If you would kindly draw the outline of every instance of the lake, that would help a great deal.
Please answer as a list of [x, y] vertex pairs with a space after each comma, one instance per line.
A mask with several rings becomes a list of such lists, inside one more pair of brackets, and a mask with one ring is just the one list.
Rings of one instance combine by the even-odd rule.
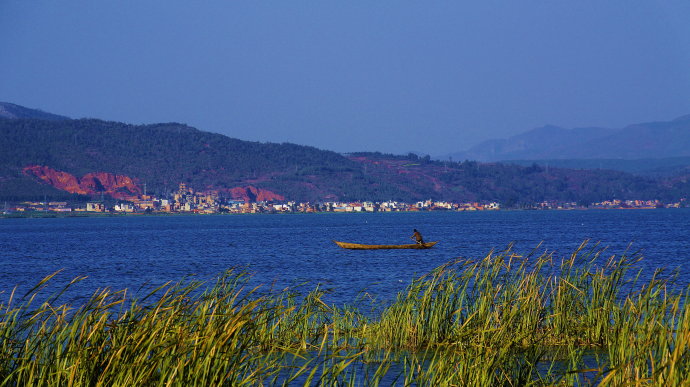
[[[481, 258], [493, 249], [501, 250], [513, 241], [516, 252], [527, 254], [541, 242], [540, 251], [555, 251], [557, 256], [567, 256], [585, 239], [601, 243], [612, 254], [622, 254], [631, 243], [632, 250], [642, 249], [645, 257], [641, 265], [649, 275], [656, 267], [679, 268], [682, 284], [690, 283], [690, 271], [686, 266], [690, 241], [690, 209], [658, 209], [648, 210], [513, 211], [384, 213], [345, 214], [337, 213], [270, 215], [127, 216], [82, 218], [26, 218], [0, 219], [0, 290], [5, 292], [0, 298], [4, 300], [13, 287], [25, 292], [47, 275], [61, 269], [53, 284], [63, 284], [78, 276], [88, 277], [72, 289], [67, 299], [77, 301], [104, 287], [135, 290], [145, 285], [151, 287], [190, 276], [202, 280], [212, 280], [230, 268], [243, 267], [253, 274], [252, 284], [278, 287], [306, 283], [310, 290], [318, 283], [331, 292], [325, 300], [338, 304], [351, 303], [362, 290], [382, 300], [391, 299], [414, 278], [444, 263], [460, 258]], [[426, 241], [440, 241], [432, 250], [344, 250], [336, 246], [331, 240], [377, 244], [409, 243], [413, 228], [420, 230]]]

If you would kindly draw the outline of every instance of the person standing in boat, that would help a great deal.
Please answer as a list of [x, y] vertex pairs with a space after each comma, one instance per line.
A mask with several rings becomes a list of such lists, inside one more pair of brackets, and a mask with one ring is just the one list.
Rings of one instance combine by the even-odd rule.
[[420, 245], [424, 245], [424, 243], [423, 238], [421, 234], [417, 229], [413, 229], [413, 235], [409, 237], [417, 242], [416, 243]]

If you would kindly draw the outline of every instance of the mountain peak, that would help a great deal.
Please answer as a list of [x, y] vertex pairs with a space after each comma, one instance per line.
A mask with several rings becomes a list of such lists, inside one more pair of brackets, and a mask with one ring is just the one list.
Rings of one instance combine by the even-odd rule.
[[5, 102], [0, 102], [0, 118], [9, 119], [33, 119], [52, 120], [56, 121], [61, 120], [67, 120], [71, 118], [62, 116], [42, 111], [43, 110], [29, 108], [11, 103]]
[[672, 121], [674, 122], [681, 122], [690, 121], [690, 114], [686, 115], [684, 115], [677, 118]]

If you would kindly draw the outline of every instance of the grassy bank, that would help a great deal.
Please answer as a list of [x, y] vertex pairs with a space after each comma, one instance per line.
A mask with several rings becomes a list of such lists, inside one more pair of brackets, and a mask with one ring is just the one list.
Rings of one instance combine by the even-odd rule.
[[4, 385], [187, 385], [191, 384], [264, 385], [378, 385], [462, 385], [629, 384], [682, 385], [690, 371], [690, 306], [684, 293], [671, 291], [671, 277], [655, 272], [648, 281], [640, 281], [636, 253], [613, 256], [597, 246], [584, 244], [569, 256], [557, 257], [550, 253], [518, 254], [510, 249], [490, 253], [481, 259], [451, 262], [415, 280], [391, 302], [372, 315], [350, 306], [337, 307], [322, 302], [323, 291], [317, 288], [305, 294], [292, 289], [269, 291], [247, 288], [247, 275], [230, 270], [213, 285], [190, 282], [166, 285], [141, 298], [131, 298], [126, 291], [99, 290], [88, 302], [77, 306], [61, 304], [57, 296], [38, 302], [49, 276], [26, 295], [13, 294], [9, 303], [0, 307], [0, 383]]

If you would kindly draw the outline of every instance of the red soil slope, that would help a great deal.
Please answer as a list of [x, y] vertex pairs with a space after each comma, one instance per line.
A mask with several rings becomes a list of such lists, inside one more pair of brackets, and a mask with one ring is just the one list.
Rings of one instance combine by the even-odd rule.
[[[116, 199], [131, 200], [142, 194], [142, 190], [137, 183], [137, 180], [128, 176], [102, 172], [95, 172], [89, 173], [80, 178], [66, 172], [56, 170], [47, 166], [31, 165], [23, 169], [24, 174], [35, 177], [43, 182], [61, 190], [76, 194], [93, 195], [102, 193]], [[237, 187], [225, 190], [233, 199], [247, 202], [268, 201], [285, 201], [284, 197], [271, 191], [249, 185], [244, 187]]]
[[286, 199], [281, 195], [277, 194], [271, 191], [259, 188], [252, 186], [247, 186], [245, 187], [237, 187], [227, 190], [231, 197], [236, 200], [243, 200], [246, 202], [275, 201], [283, 201]]
[[54, 187], [75, 194], [91, 195], [103, 193], [117, 199], [128, 200], [142, 194], [142, 190], [133, 179], [127, 176], [103, 172], [95, 172], [89, 173], [80, 178], [66, 172], [56, 170], [46, 166], [41, 166], [36, 165], [24, 167], [23, 171], [26, 175], [33, 176]]

